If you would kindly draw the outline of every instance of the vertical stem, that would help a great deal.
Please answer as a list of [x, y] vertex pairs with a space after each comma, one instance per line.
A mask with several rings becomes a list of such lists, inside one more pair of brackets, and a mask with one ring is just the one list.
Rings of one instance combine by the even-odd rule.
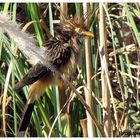
[[102, 71], [101, 75], [102, 93], [102, 97], [103, 105], [105, 109], [105, 111], [103, 108], [103, 124], [105, 135], [109, 137], [110, 135], [111, 137], [111, 120], [110, 103], [110, 96], [108, 90], [108, 86], [106, 81], [107, 81], [105, 74], [105, 70], [103, 65], [104, 61], [107, 61], [106, 57], [107, 57], [106, 39], [105, 20], [105, 14], [104, 9], [102, 5], [102, 3], [100, 3], [99, 6], [100, 18], [99, 22], [100, 36], [100, 49], [102, 54], [101, 54], [103, 58], [101, 59], [101, 63]]
[[[85, 97], [87, 105], [89, 105], [92, 109], [92, 102], [93, 104], [92, 95], [92, 83], [91, 79], [92, 75], [92, 60], [91, 51], [91, 47], [89, 38], [86, 38], [85, 41], [85, 47], [86, 63], [86, 67], [87, 83], [87, 88], [88, 90], [85, 89]], [[94, 127], [92, 119], [88, 112], [86, 110], [87, 118], [87, 123], [88, 137], [93, 137], [94, 135]], [[85, 16], [85, 13], [88, 13], [89, 8], [89, 4], [85, 3], [83, 3], [83, 11]], [[86, 21], [85, 21], [87, 26], [89, 26], [89, 21], [87, 17]]]
[[[59, 88], [57, 85], [55, 88], [55, 95], [56, 105], [55, 103], [56, 112], [55, 116], [57, 116], [58, 113], [59, 115], [60, 110], [60, 99], [59, 92]], [[59, 137], [62, 137], [61, 131], [62, 131], [61, 119], [60, 116], [58, 118], [56, 129], [57, 127], [57, 131], [56, 132]]]
[[49, 21], [50, 25], [50, 32], [53, 37], [54, 35], [54, 30], [52, 22], [53, 23], [52, 10], [52, 6], [50, 2], [49, 4], [49, 15], [50, 23]]
[[[16, 98], [14, 90], [13, 92], [13, 103], [14, 117], [14, 127], [15, 137], [17, 134], [17, 123], [16, 110]], [[16, 13], [17, 7], [17, 3], [14, 3], [13, 8], [13, 19], [12, 19], [15, 23], [16, 19]], [[13, 63], [12, 74], [12, 86], [14, 87], [15, 80], [14, 75], [14, 65]], [[12, 41], [11, 45], [16, 54], [17, 48], [15, 47], [14, 49], [14, 47], [14, 43]]]
[[64, 19], [65, 18], [67, 17], [68, 6], [68, 3], [60, 3], [60, 7], [62, 14], [60, 14], [60, 19], [62, 23]]
[[83, 133], [83, 137], [87, 137], [88, 136], [87, 131], [87, 119], [82, 119], [81, 121], [80, 119], [80, 123], [82, 128]]
[[76, 15], [78, 19], [79, 20], [81, 16], [83, 9], [83, 5], [80, 3], [75, 3]]

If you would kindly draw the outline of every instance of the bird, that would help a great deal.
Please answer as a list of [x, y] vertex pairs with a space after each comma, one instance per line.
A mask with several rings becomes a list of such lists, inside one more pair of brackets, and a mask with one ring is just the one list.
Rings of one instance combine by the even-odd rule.
[[[44, 52], [46, 55], [46, 61], [49, 61], [50, 65], [56, 69], [60, 74], [65, 76], [69, 80], [76, 70], [77, 66], [80, 65], [81, 61], [82, 53], [82, 49], [84, 37], [88, 36], [89, 37], [94, 37], [94, 33], [90, 31], [84, 23], [84, 20], [80, 20], [80, 22], [77, 21], [79, 20], [70, 19], [72, 20], [67, 20], [66, 19], [64, 23], [55, 23], [54, 26], [54, 37], [52, 37], [45, 42], [43, 46], [44, 50]], [[60, 78], [57, 74], [52, 71], [51, 70], [51, 69], [40, 62], [38, 62], [38, 63], [30, 68], [28, 72], [20, 81], [16, 83], [14, 88], [17, 92], [21, 91], [24, 86], [29, 86], [29, 97], [25, 107], [24, 111], [19, 127], [17, 136], [24, 136], [25, 134], [26, 129], [28, 126], [35, 103], [36, 99], [41, 96], [42, 96], [46, 88], [50, 85], [57, 85], [61, 79]]]

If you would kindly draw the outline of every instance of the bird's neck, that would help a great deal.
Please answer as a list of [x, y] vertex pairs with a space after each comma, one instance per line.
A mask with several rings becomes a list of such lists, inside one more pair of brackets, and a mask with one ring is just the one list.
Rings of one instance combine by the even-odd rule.
[[77, 52], [81, 50], [82, 49], [83, 41], [82, 43], [83, 38], [82, 38], [78, 35], [74, 35], [76, 36], [72, 36], [71, 39], [71, 43], [74, 47], [75, 51], [77, 51]]

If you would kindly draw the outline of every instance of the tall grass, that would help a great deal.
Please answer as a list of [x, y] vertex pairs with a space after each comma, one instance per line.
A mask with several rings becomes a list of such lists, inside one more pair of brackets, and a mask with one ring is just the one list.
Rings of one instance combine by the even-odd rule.
[[[33, 34], [39, 47], [42, 47], [42, 44], [54, 34], [53, 22], [63, 22], [63, 17], [69, 18], [74, 15], [80, 18], [86, 10], [88, 4], [88, 12], [89, 14], [87, 23], [90, 30], [94, 32], [94, 38], [91, 40], [87, 40], [88, 43], [83, 44], [83, 51], [82, 62], [76, 82], [75, 87], [71, 87], [72, 91], [66, 87], [64, 83], [61, 84], [56, 87], [51, 86], [47, 88], [44, 96], [37, 100], [30, 124], [26, 133], [27, 136], [35, 136], [42, 137], [46, 136], [69, 137], [73, 136], [77, 137], [90, 136], [98, 137], [105, 136], [128, 136], [136, 134], [138, 137], [140, 128], [139, 99], [139, 50], [140, 42], [139, 37], [140, 26], [139, 28], [140, 21], [139, 17], [140, 7], [139, 3], [127, 4], [129, 3], [111, 3], [105, 4], [91, 3], [86, 4], [80, 3], [16, 3], [1, 3], [0, 8], [1, 12], [7, 12], [11, 15], [11, 20], [16, 21], [21, 23], [21, 30]], [[0, 136], [16, 136], [21, 118], [28, 96], [28, 87], [24, 87], [22, 92], [18, 93], [14, 92], [13, 88], [15, 83], [23, 77], [31, 66], [28, 62], [23, 54], [17, 48], [15, 44], [7, 34], [0, 31], [0, 107], [1, 105], [0, 114]], [[87, 92], [83, 89], [90, 89]], [[87, 99], [88, 94], [90, 98]], [[75, 91], [76, 95], [72, 92]], [[93, 124], [89, 123], [90, 120]]]

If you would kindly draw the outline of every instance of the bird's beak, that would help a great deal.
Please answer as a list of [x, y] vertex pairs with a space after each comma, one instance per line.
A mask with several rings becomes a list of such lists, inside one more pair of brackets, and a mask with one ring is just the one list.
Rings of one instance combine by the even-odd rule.
[[90, 37], [94, 37], [94, 36], [93, 32], [87, 31], [83, 31], [82, 34]]

